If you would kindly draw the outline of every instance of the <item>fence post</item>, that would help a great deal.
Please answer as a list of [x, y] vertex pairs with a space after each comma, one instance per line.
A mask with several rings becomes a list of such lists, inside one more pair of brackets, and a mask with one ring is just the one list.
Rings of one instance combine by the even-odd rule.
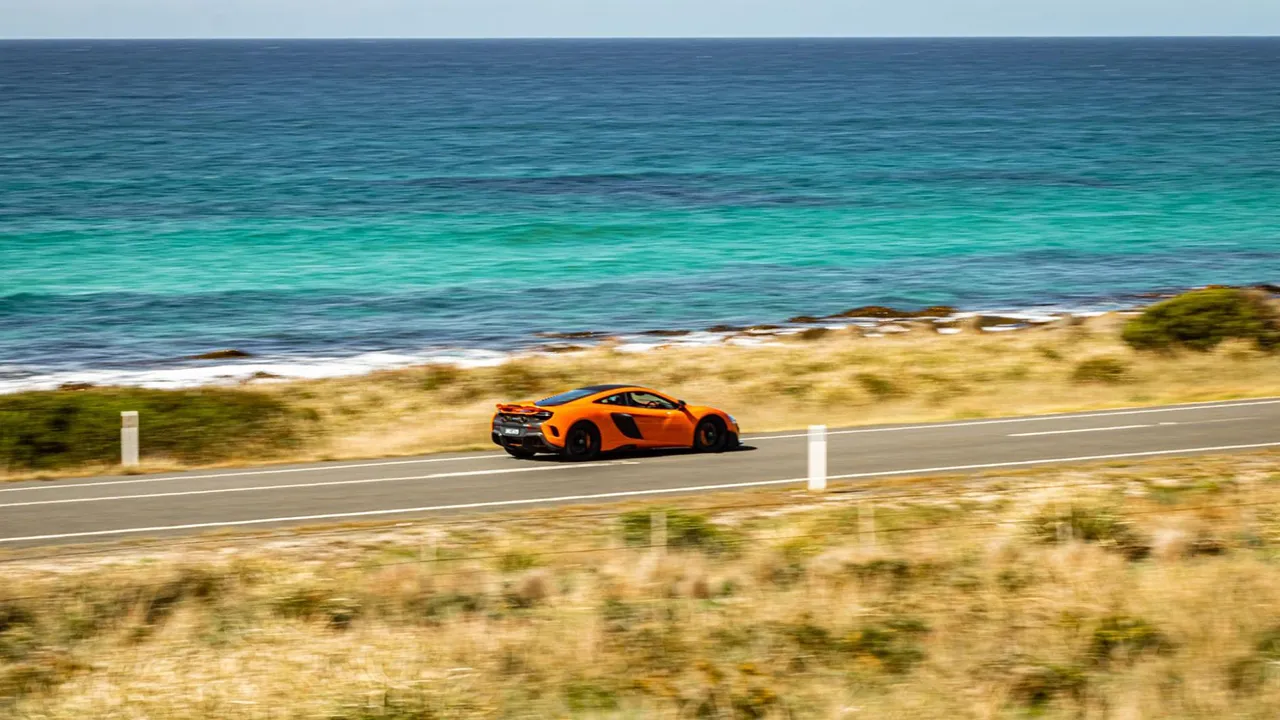
[[809, 453], [808, 458], [808, 490], [816, 492], [825, 491], [827, 486], [827, 448], [826, 425], [814, 425], [809, 427], [808, 438]]
[[876, 545], [876, 530], [874, 512], [874, 505], [869, 501], [865, 500], [859, 503], [858, 508], [860, 525], [861, 541], [864, 549], [874, 549]]
[[121, 416], [121, 464], [127, 468], [139, 465], [139, 416], [137, 411], [122, 411]]
[[660, 555], [664, 554], [668, 543], [667, 532], [667, 516], [665, 511], [653, 511], [650, 519], [651, 539], [650, 543], [655, 554]]

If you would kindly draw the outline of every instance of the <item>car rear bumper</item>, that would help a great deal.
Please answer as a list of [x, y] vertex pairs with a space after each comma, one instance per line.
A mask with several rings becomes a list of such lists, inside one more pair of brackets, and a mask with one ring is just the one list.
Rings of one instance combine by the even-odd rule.
[[532, 452], [559, 453], [563, 451], [563, 447], [552, 443], [553, 439], [544, 435], [541, 427], [537, 426], [532, 427], [495, 423], [491, 435], [492, 441], [498, 446], [517, 448]]

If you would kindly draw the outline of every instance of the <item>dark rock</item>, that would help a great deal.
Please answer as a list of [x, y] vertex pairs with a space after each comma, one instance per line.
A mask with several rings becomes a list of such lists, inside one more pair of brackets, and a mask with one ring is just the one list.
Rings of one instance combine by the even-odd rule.
[[268, 372], [262, 371], [257, 371], [251, 375], [249, 379], [253, 380], [260, 379], [281, 379], [283, 376]]
[[803, 315], [791, 318], [786, 322], [793, 324], [814, 324], [823, 321], [819, 318], [811, 316]]
[[980, 328], [1007, 326], [1018, 326], [1026, 324], [1026, 320], [997, 316], [981, 315], [974, 318], [972, 322], [975, 327]]
[[930, 306], [914, 314], [916, 318], [938, 318], [951, 317], [957, 313], [957, 309], [950, 306], [938, 305], [940, 306]]
[[725, 333], [740, 332], [747, 329], [739, 326], [723, 325], [716, 325], [706, 329], [708, 330], [705, 331], [713, 333]]
[[826, 336], [831, 332], [829, 329], [822, 327], [814, 327], [812, 328], [808, 328], [798, 333], [796, 338], [806, 341], [812, 341], [821, 339]]
[[94, 384], [85, 382], [71, 382], [67, 383], [64, 383], [58, 386], [58, 390], [63, 391], [83, 391], [92, 389], [96, 387]]
[[857, 308], [851, 309], [831, 317], [856, 318], [873, 318], [898, 319], [911, 318], [913, 314], [883, 306], [865, 306]]
[[539, 347], [537, 351], [560, 354], [585, 351], [589, 348], [587, 346], [568, 344], [552, 344]]
[[253, 357], [251, 353], [235, 349], [227, 349], [191, 356], [186, 359], [197, 360], [209, 360], [232, 359]]
[[757, 325], [751, 326], [746, 328], [747, 331], [773, 331], [783, 329], [779, 326], [775, 325], [764, 324], [762, 325]]
[[690, 335], [690, 331], [686, 330], [652, 330], [641, 333], [641, 334], [646, 336], [663, 337], [678, 337]]
[[1253, 289], [1275, 295], [1280, 295], [1280, 285], [1270, 284], [1261, 284], [1253, 286]]
[[541, 332], [534, 334], [539, 337], [554, 339], [592, 339], [606, 337], [608, 334], [597, 331], [575, 331], [573, 332]]

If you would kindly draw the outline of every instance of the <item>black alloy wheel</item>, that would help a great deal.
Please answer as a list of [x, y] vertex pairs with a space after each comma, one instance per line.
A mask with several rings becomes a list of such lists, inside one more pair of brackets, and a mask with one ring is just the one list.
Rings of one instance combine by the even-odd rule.
[[712, 416], [700, 421], [695, 430], [694, 449], [699, 452], [707, 452], [714, 453], [723, 452], [727, 447], [729, 436], [726, 426], [720, 418]]

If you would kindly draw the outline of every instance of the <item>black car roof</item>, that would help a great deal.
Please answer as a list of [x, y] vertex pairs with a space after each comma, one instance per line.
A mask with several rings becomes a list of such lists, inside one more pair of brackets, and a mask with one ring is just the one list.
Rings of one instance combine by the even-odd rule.
[[580, 388], [581, 391], [595, 393], [613, 390], [638, 387], [640, 386], [625, 384], [608, 384], [606, 385], [597, 385]]
[[558, 406], [584, 399], [606, 392], [620, 389], [635, 388], [639, 386], [616, 384], [598, 385], [582, 387], [555, 395], [535, 402], [534, 404], [540, 407]]

